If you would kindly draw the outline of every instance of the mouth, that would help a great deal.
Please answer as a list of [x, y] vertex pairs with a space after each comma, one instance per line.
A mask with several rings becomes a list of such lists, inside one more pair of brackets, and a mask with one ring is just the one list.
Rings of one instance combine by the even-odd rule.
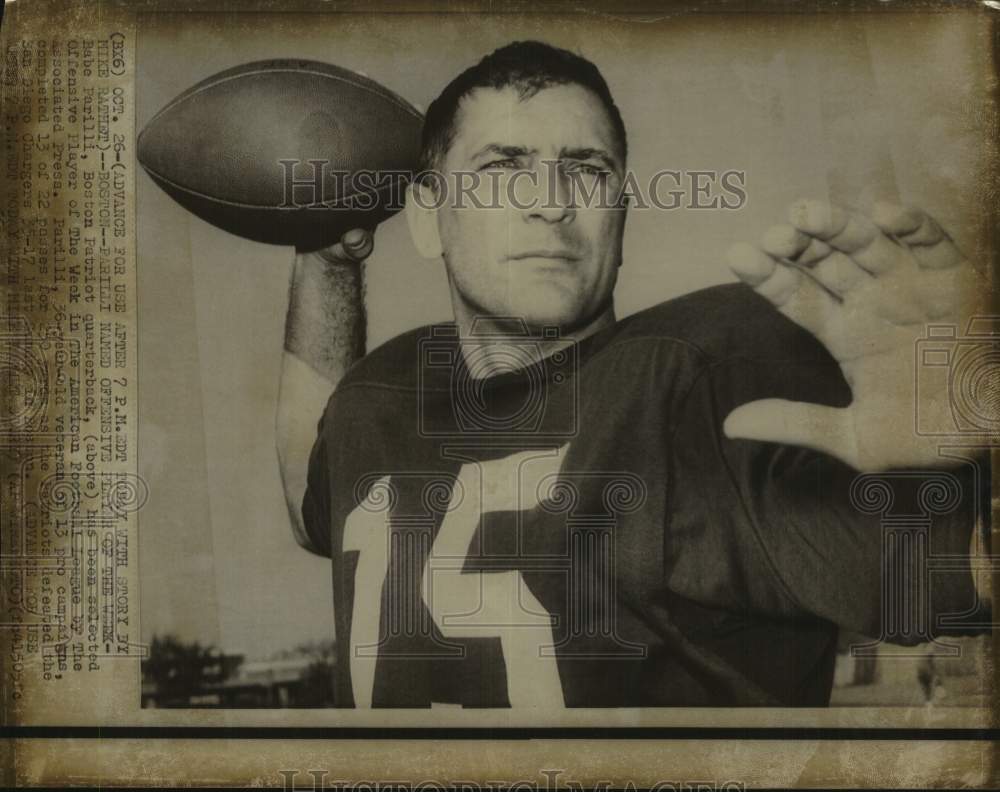
[[511, 260], [517, 261], [531, 259], [548, 260], [553, 263], [559, 263], [574, 262], [579, 260], [579, 256], [571, 251], [558, 249], [537, 249], [515, 254], [508, 257]]

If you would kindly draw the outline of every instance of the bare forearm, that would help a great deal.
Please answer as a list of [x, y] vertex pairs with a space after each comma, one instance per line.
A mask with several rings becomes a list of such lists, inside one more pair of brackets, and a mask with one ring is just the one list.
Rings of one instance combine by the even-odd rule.
[[317, 422], [334, 387], [344, 373], [365, 352], [365, 321], [361, 267], [357, 262], [330, 261], [317, 253], [298, 253], [291, 280], [276, 421], [276, 441], [279, 465], [289, 515], [296, 540], [303, 546], [311, 549], [301, 514], [301, 506], [307, 483], [309, 454], [316, 437]]
[[296, 257], [290, 288], [284, 347], [285, 353], [293, 355], [334, 385], [350, 365], [365, 353], [365, 325], [361, 268], [357, 262], [344, 263], [327, 260], [318, 253], [299, 253]]

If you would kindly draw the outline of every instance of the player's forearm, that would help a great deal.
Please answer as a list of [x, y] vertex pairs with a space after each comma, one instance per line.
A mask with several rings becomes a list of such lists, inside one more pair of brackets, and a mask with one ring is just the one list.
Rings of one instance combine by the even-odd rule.
[[310, 544], [301, 513], [301, 504], [306, 489], [309, 455], [316, 438], [317, 422], [334, 387], [349, 366], [364, 354], [365, 328], [361, 271], [359, 263], [331, 262], [318, 253], [298, 253], [291, 280], [276, 421], [276, 442], [280, 473], [292, 528], [298, 543], [308, 548]]
[[359, 264], [330, 261], [318, 252], [297, 254], [291, 281], [285, 332], [284, 350], [286, 355], [293, 355], [334, 385], [347, 368], [365, 353], [365, 328], [361, 269]]

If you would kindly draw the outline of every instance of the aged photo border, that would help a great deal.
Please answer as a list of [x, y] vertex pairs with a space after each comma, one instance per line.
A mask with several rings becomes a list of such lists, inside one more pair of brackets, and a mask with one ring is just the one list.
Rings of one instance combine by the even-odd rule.
[[[990, 756], [990, 744], [1000, 740], [1000, 729], [996, 725], [980, 728], [890, 727], [761, 727], [661, 726], [559, 727], [402, 727], [224, 726], [138, 726], [24, 725], [5, 723], [0, 729], [6, 748], [17, 754], [19, 748], [35, 741], [47, 751], [59, 751], [60, 741], [161, 741], [188, 741], [249, 740], [246, 750], [252, 752], [257, 741], [414, 741], [419, 744], [428, 741], [455, 741], [459, 743], [546, 741], [647, 741], [684, 742], [692, 741], [761, 742], [764, 752], [773, 741], [810, 742], [844, 741], [848, 743], [915, 741], [919, 743], [982, 743], [983, 757]], [[471, 12], [451, 5], [442, 10], [440, 4], [382, 3], [374, 9], [351, 3], [338, 4], [334, 10], [319, 3], [285, 2], [246, 3], [245, 13], [336, 13], [360, 9], [370, 13]], [[754, 8], [755, 12], [779, 14], [870, 13], [901, 10], [899, 3], [855, 2], [829, 7], [820, 4], [770, 3]], [[132, 16], [135, 26], [141, 25], [142, 14], [179, 13], [172, 2], [101, 3], [103, 7]], [[601, 3], [573, 10], [579, 13], [612, 13], [617, 16], [651, 17], [664, 12], [658, 3], [629, 3], [624, 6], [616, 3], [613, 11], [604, 11]], [[747, 3], [718, 2], [703, 6], [684, 4], [670, 7], [670, 14], [688, 13], [733, 14], [747, 9]], [[557, 2], [530, 8], [516, 2], [472, 13], [553, 14], [567, 12]], [[911, 13], [949, 13], [955, 8], [947, 4], [904, 3], [902, 10]], [[183, 9], [192, 13], [234, 13], [233, 4], [206, 3]], [[983, 20], [992, 27], [995, 65], [1000, 55], [1000, 25], [994, 12]], [[982, 769], [997, 783], [997, 767], [993, 765]], [[994, 218], [999, 219], [996, 205], [992, 207]], [[991, 725], [1000, 722], [992, 713]], [[154, 754], [167, 750], [156, 746]], [[996, 647], [999, 639], [995, 634], [992, 643]], [[994, 465], [994, 493], [997, 478]]]

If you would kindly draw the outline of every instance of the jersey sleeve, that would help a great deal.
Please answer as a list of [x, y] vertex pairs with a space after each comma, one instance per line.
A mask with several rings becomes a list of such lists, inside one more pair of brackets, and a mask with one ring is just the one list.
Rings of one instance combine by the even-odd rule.
[[[737, 406], [762, 398], [782, 398], [844, 407], [850, 400], [850, 391], [834, 361], [818, 353], [807, 360], [737, 357], [706, 363], [688, 393], [672, 439], [680, 475], [693, 473], [710, 482], [712, 491], [701, 493], [702, 508], [716, 514], [729, 536], [714, 536], [719, 556], [728, 558], [728, 575], [740, 578], [751, 608], [773, 617], [800, 619], [818, 617], [858, 633], [899, 643], [917, 643], [939, 634], [975, 632], [960, 617], [976, 612], [977, 599], [969, 561], [970, 540], [980, 508], [975, 469], [961, 466], [923, 471], [892, 471], [860, 479], [856, 470], [825, 454], [787, 445], [725, 438], [722, 428], [725, 417]], [[913, 619], [907, 630], [891, 620]]]
[[310, 454], [307, 477], [307, 486], [301, 507], [305, 536], [300, 538], [300, 544], [309, 551], [327, 557], [331, 555], [330, 525], [331, 515], [329, 477], [329, 461], [328, 443], [325, 432], [326, 416], [320, 418], [317, 428], [317, 437]]

